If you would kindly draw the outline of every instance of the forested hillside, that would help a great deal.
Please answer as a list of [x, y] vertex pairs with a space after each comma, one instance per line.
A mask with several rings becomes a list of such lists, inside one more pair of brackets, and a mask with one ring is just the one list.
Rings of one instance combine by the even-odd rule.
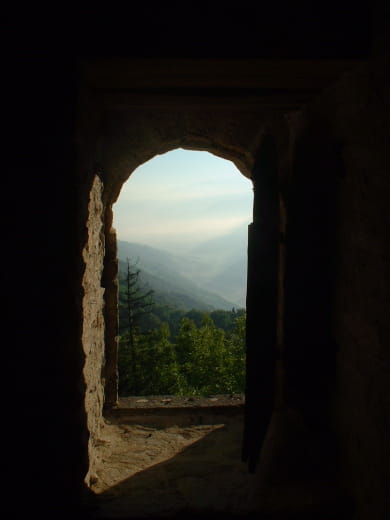
[[[244, 392], [245, 374], [245, 310], [232, 308], [229, 310], [216, 308], [196, 298], [202, 291], [194, 296], [181, 290], [183, 286], [181, 278], [177, 283], [171, 276], [167, 281], [137, 268], [136, 263], [130, 260], [126, 262], [120, 261], [119, 312], [120, 324], [119, 375], [119, 395], [150, 395], [155, 394], [202, 395], [220, 393], [240, 393]], [[184, 284], [185, 289], [191, 286]]]
[[[235, 304], [210, 291], [201, 288], [191, 281], [163, 264], [153, 267], [139, 257], [132, 257], [132, 269], [140, 269], [139, 283], [141, 288], [149, 287], [153, 289], [155, 293], [155, 300], [157, 304], [168, 305], [172, 305], [183, 310], [199, 309], [206, 310], [220, 309], [229, 310], [236, 306]], [[119, 279], [123, 281], [123, 273], [125, 272], [126, 262], [119, 259]]]
[[235, 229], [228, 234], [204, 242], [200, 241], [189, 248], [178, 250], [165, 250], [132, 242], [118, 241], [118, 256], [120, 261], [125, 261], [128, 257], [134, 262], [138, 260], [138, 267], [142, 270], [145, 281], [150, 281], [159, 292], [167, 292], [184, 294], [197, 300], [197, 305], [202, 304], [202, 308], [230, 309], [234, 307], [245, 307], [246, 288], [247, 240], [247, 231], [246, 226]]

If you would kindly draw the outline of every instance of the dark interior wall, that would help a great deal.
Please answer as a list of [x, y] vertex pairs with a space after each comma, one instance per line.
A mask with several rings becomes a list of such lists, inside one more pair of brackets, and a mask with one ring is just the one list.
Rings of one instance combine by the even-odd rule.
[[336, 396], [337, 423], [341, 431], [344, 475], [352, 486], [365, 514], [385, 519], [390, 511], [390, 444], [390, 425], [388, 421], [390, 406], [390, 371], [389, 332], [386, 323], [389, 317], [388, 284], [388, 251], [385, 237], [389, 228], [389, 215], [388, 210], [390, 157], [389, 153], [390, 131], [389, 68], [383, 68], [381, 73], [373, 64], [358, 77], [352, 77], [346, 80], [354, 92], [337, 115], [334, 122], [335, 129], [343, 140], [343, 155], [345, 167], [345, 177], [341, 180], [339, 195], [338, 264], [333, 321], [333, 329], [338, 349], [338, 383]]
[[[335, 377], [335, 346], [331, 331], [331, 320], [335, 271], [335, 237], [337, 226], [336, 200], [339, 176], [343, 174], [343, 165], [339, 155], [338, 143], [329, 141], [324, 126], [308, 125], [299, 134], [295, 141], [291, 176], [286, 194], [287, 215], [286, 242], [285, 313], [284, 326], [285, 346], [284, 355], [286, 375], [285, 386], [285, 396], [287, 407], [295, 410], [301, 415], [307, 428], [314, 435], [326, 433], [329, 428], [329, 414], [327, 410]], [[323, 454], [331, 462], [331, 453]], [[325, 453], [329, 440], [322, 446]]]
[[84, 360], [81, 347], [81, 271], [79, 247], [83, 233], [77, 220], [85, 209], [85, 204], [78, 199], [80, 184], [76, 176], [77, 149], [75, 139], [75, 127], [78, 91], [78, 72], [74, 60], [59, 60], [14, 58], [7, 71], [8, 90], [4, 123], [7, 129], [5, 152], [5, 178], [8, 195], [3, 199], [9, 225], [4, 226], [2, 238], [7, 245], [8, 266], [2, 287], [6, 301], [7, 353], [3, 379], [9, 391], [3, 411], [9, 425], [9, 440], [6, 445], [4, 471], [7, 481], [5, 510], [10, 507], [9, 516], [23, 518], [26, 510], [57, 515], [58, 509], [65, 511], [79, 501], [83, 475], [87, 469], [86, 447], [88, 442], [83, 401], [84, 390], [81, 375]]
[[339, 466], [341, 480], [356, 501], [360, 518], [386, 519], [389, 513], [390, 453], [389, 447], [390, 427], [387, 419], [390, 407], [389, 338], [386, 322], [389, 314], [388, 289], [388, 250], [385, 239], [389, 221], [388, 207], [390, 158], [388, 146], [390, 136], [389, 115], [389, 68], [379, 58], [346, 75], [336, 84], [326, 90], [302, 112], [301, 127], [296, 139], [293, 173], [288, 200], [286, 301], [286, 331], [287, 394], [290, 405], [299, 409], [312, 427], [333, 430], [337, 435]]
[[17, 52], [24, 55], [35, 55], [103, 57], [125, 56], [130, 57], [155, 57], [161, 55], [172, 57], [246, 58], [250, 57], [289, 58], [318, 58], [359, 57], [369, 54], [372, 36], [372, 13], [375, 2], [339, 2], [332, 0], [315, 2], [305, 0], [295, 3], [285, 0], [273, 3], [242, 0], [239, 5], [219, 0], [209, 2], [202, 0], [189, 0], [184, 3], [177, 1], [166, 3], [152, 2], [144, 4], [139, 3], [116, 9], [95, 5], [93, 9], [80, 6], [75, 11], [66, 6], [61, 9], [56, 6], [24, 6], [22, 14], [10, 7], [5, 11], [2, 35], [3, 40]]
[[261, 449], [275, 405], [275, 397], [276, 339], [278, 324], [278, 290], [280, 223], [279, 214], [279, 161], [275, 139], [271, 134], [264, 134], [256, 154], [252, 171], [253, 191], [253, 221], [248, 228], [248, 263], [246, 304], [247, 308], [246, 327], [246, 361], [245, 414], [242, 453], [242, 459], [247, 462], [250, 471], [255, 473]]

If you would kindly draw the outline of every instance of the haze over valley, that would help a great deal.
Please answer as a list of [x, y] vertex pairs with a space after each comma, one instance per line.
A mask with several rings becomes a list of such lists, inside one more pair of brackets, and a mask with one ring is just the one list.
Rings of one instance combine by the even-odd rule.
[[132, 264], [141, 270], [141, 280], [157, 292], [166, 294], [168, 298], [177, 302], [182, 300], [188, 302], [184, 307], [192, 308], [217, 309], [217, 308], [229, 310], [233, 307], [240, 308], [245, 307], [246, 289], [246, 272], [247, 232], [246, 227], [242, 226], [229, 233], [211, 240], [197, 243], [180, 252], [160, 249], [146, 245], [118, 240], [118, 254], [122, 273], [124, 270], [127, 257]]
[[114, 206], [114, 224], [118, 238], [118, 255], [122, 272], [128, 257], [141, 271], [141, 281], [148, 284], [162, 298], [186, 308], [222, 309], [245, 308], [247, 256], [247, 226], [251, 222], [253, 198], [252, 183], [238, 171], [234, 164], [206, 152], [197, 152], [178, 149], [158, 156], [137, 168], [123, 187], [118, 201]]

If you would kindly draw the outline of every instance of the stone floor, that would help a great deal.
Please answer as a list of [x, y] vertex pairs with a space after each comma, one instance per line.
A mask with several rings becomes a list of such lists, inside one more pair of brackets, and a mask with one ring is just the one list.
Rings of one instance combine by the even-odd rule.
[[100, 513], [115, 518], [128, 518], [130, 510], [132, 517], [173, 516], [185, 511], [214, 511], [238, 513], [248, 512], [250, 483], [254, 478], [248, 473], [246, 465], [240, 461], [243, 421], [242, 401], [238, 397], [232, 406], [226, 403], [226, 398], [213, 397], [206, 401], [192, 400], [180, 403], [175, 399], [160, 397], [158, 402], [152, 398], [135, 398], [122, 401], [118, 410], [106, 418], [98, 448], [99, 466], [93, 480], [92, 490], [97, 494]]
[[[121, 401], [117, 409], [106, 417], [98, 448], [99, 465], [93, 478], [92, 489], [95, 495], [93, 518], [100, 519], [185, 518], [202, 518], [211, 514], [215, 517], [233, 518], [282, 519], [323, 519], [350, 518], [344, 515], [340, 516], [336, 510], [340, 506], [339, 497], [325, 486], [309, 483], [267, 490], [260, 495], [259, 475], [249, 473], [246, 465], [241, 460], [241, 446], [243, 431], [243, 399], [237, 396], [233, 402], [231, 396], [215, 396], [198, 401], [156, 396], [147, 398], [131, 398]], [[332, 513], [332, 502], [336, 504]]]

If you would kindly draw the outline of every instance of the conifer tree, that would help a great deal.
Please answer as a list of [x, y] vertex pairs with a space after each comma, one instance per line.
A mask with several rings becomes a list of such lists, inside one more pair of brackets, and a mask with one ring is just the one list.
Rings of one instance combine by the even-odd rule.
[[139, 331], [139, 321], [142, 315], [151, 311], [154, 304], [152, 297], [153, 290], [144, 291], [140, 288], [139, 281], [140, 269], [132, 269], [130, 261], [127, 257], [127, 262], [126, 283], [124, 295], [124, 304], [126, 311], [125, 318], [126, 331], [122, 342], [127, 350], [129, 366], [127, 368], [128, 371], [127, 378], [135, 394], [140, 393], [140, 379], [137, 348], [137, 338]]

